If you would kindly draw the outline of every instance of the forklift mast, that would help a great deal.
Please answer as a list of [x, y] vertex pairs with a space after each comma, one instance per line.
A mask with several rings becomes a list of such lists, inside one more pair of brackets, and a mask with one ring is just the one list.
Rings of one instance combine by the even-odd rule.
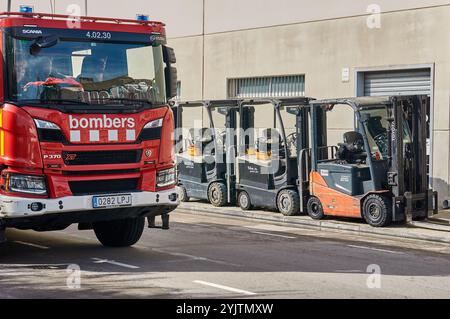
[[388, 136], [390, 154], [389, 159], [389, 170], [387, 174], [388, 185], [392, 193], [396, 198], [400, 198], [404, 197], [406, 201], [406, 209], [405, 213], [408, 220], [412, 218], [412, 211], [425, 209], [432, 210], [437, 208], [437, 193], [429, 189], [429, 185], [427, 167], [427, 118], [428, 96], [412, 96], [410, 97], [394, 97], [389, 111], [391, 115], [391, 128], [388, 132]]

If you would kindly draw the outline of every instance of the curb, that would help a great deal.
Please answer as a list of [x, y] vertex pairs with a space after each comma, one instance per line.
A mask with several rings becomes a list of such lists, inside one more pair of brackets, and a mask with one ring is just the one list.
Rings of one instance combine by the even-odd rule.
[[360, 225], [337, 221], [329, 221], [331, 220], [319, 221], [313, 220], [306, 216], [285, 216], [277, 213], [260, 211], [245, 211], [235, 210], [225, 207], [218, 209], [214, 207], [215, 209], [203, 207], [197, 204], [182, 203], [177, 210], [193, 214], [207, 216], [213, 215], [222, 216], [227, 216], [233, 218], [243, 218], [247, 219], [281, 223], [291, 227], [316, 229], [323, 230], [331, 230], [351, 232], [362, 234], [370, 234], [379, 235], [397, 238], [404, 238], [434, 242], [445, 243], [450, 243], [450, 233], [436, 230], [422, 229], [422, 234], [418, 228], [414, 227], [392, 226], [388, 228], [375, 228], [365, 224]]

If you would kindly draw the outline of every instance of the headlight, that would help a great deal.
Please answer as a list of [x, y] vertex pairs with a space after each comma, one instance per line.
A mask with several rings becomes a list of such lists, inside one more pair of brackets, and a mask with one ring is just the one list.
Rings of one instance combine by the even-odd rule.
[[147, 123], [144, 127], [144, 129], [157, 128], [162, 127], [163, 122], [163, 118], [159, 118], [161, 119], [154, 120]]
[[161, 138], [161, 134], [163, 122], [163, 118], [153, 120], [147, 123], [142, 130], [141, 135], [140, 133], [139, 139], [143, 141], [154, 140], [158, 140]]
[[6, 176], [6, 190], [12, 192], [25, 193], [29, 194], [42, 195], [46, 195], [47, 193], [46, 184], [44, 176], [25, 175], [8, 173]]
[[38, 129], [47, 129], [56, 130], [60, 130], [60, 127], [57, 125], [51, 122], [46, 121], [38, 119], [34, 119], [35, 122]]
[[38, 119], [34, 119], [37, 128], [39, 140], [42, 142], [54, 142], [63, 143], [65, 142], [65, 138], [59, 126], [51, 122], [46, 121]]
[[175, 168], [171, 168], [171, 169], [162, 170], [157, 172], [157, 178], [156, 185], [158, 188], [167, 186], [172, 185], [176, 183], [176, 172]]

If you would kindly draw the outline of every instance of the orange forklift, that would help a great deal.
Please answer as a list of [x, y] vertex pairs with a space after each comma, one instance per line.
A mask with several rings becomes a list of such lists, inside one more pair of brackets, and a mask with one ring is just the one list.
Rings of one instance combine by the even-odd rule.
[[[373, 97], [321, 100], [311, 101], [309, 106], [290, 108], [289, 112], [296, 115], [297, 134], [311, 137], [304, 140], [303, 146], [310, 140], [311, 147], [299, 148], [298, 157], [298, 189], [300, 197], [300, 212], [306, 211], [312, 219], [321, 219], [327, 216], [335, 216], [355, 218], [363, 218], [370, 226], [383, 227], [393, 222], [425, 219], [433, 214], [437, 213], [438, 194], [430, 189], [427, 171], [426, 141], [427, 137], [427, 109], [429, 102], [428, 96], [397, 97]], [[355, 130], [344, 134], [342, 144], [327, 146], [327, 114], [345, 106], [352, 108], [355, 118]]]

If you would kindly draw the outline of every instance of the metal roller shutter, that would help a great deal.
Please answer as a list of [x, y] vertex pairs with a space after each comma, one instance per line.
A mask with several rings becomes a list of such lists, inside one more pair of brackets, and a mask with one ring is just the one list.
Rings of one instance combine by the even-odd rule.
[[414, 70], [384, 71], [376, 72], [368, 72], [364, 74], [364, 96], [406, 95], [424, 94], [431, 95], [431, 74], [430, 69], [416, 69]]

